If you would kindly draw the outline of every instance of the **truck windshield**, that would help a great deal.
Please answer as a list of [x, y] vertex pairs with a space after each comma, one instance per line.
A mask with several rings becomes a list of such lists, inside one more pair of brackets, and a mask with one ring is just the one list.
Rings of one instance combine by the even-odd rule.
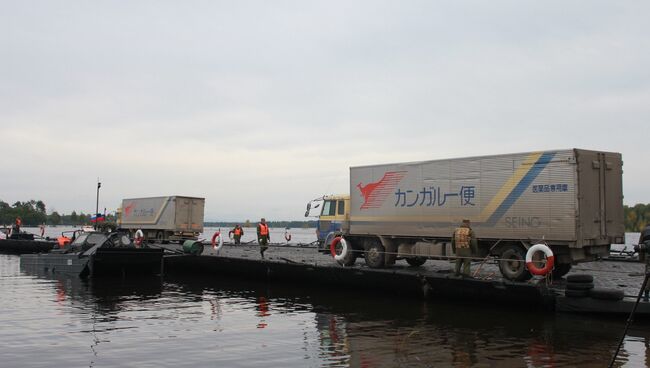
[[324, 216], [333, 216], [335, 215], [336, 207], [336, 201], [330, 200], [328, 200], [324, 202], [323, 209], [321, 215]]
[[74, 246], [76, 245], [80, 246], [86, 244], [90, 244], [91, 246], [99, 244], [101, 244], [105, 241], [107, 237], [104, 234], [100, 233], [85, 233], [87, 234], [82, 234], [78, 237], [75, 240], [72, 245]]

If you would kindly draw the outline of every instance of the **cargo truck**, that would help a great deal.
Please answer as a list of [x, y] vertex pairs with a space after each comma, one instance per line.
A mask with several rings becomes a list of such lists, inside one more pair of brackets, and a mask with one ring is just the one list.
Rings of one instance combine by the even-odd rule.
[[455, 228], [465, 219], [469, 219], [479, 241], [479, 257], [498, 256], [499, 269], [506, 279], [522, 281], [531, 277], [524, 263], [527, 248], [542, 241], [551, 248], [555, 257], [554, 276], [560, 277], [569, 272], [572, 264], [594, 260], [609, 254], [610, 243], [624, 243], [622, 179], [622, 159], [619, 153], [574, 149], [547, 151], [354, 167], [350, 167], [350, 195], [325, 196], [309, 203], [306, 215], [317, 206], [321, 206], [317, 231], [320, 251], [329, 252], [332, 239], [342, 235], [351, 251], [339, 263], [350, 266], [361, 255], [370, 268], [390, 267], [397, 259], [405, 259], [410, 265], [419, 266], [429, 259], [453, 258], [450, 241]]
[[137, 198], [123, 199], [121, 208], [118, 212], [118, 227], [122, 229], [128, 229], [133, 237], [137, 230], [142, 230], [145, 240], [161, 242], [192, 240], [196, 240], [203, 230], [205, 198], [178, 196], [162, 196], [160, 197]]

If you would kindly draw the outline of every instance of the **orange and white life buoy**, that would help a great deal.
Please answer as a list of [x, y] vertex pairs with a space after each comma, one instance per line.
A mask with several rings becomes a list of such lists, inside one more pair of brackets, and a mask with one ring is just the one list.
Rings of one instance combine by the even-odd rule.
[[211, 240], [211, 244], [214, 250], [219, 251], [223, 246], [223, 240], [221, 236], [220, 231], [218, 231], [214, 233]]
[[[335, 260], [340, 261], [344, 259], [349, 251], [347, 243], [343, 237], [339, 236], [336, 236], [332, 241], [330, 247], [330, 251]], [[342, 248], [341, 253], [337, 254], [336, 252], [336, 248], [339, 243], [341, 244]]]
[[[526, 266], [532, 275], [536, 275], [543, 276], [547, 274], [553, 270], [554, 264], [554, 256], [552, 251], [547, 245], [543, 244], [536, 244], [529, 248], [526, 254]], [[533, 255], [539, 251], [543, 252], [546, 257], [546, 263], [543, 268], [539, 268], [533, 261]]]
[[284, 235], [284, 237], [287, 242], [291, 241], [291, 239], [292, 237], [290, 232], [289, 229], [286, 229]]
[[142, 230], [140, 229], [138, 229], [135, 234], [134, 239], [135, 237], [135, 246], [139, 248], [142, 244], [144, 240], [144, 234]]

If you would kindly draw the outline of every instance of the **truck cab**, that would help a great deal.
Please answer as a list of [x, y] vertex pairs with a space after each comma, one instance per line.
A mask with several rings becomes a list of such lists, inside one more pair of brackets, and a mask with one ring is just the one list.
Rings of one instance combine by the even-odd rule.
[[318, 250], [324, 253], [329, 253], [329, 246], [335, 235], [347, 232], [349, 228], [350, 199], [349, 195], [328, 195], [308, 202], [306, 217], [310, 216], [311, 212], [319, 207], [317, 226], [316, 232], [318, 241]]

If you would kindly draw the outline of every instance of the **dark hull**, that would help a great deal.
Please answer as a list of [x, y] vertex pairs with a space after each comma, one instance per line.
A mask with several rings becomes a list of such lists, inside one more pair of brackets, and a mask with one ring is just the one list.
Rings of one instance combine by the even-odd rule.
[[164, 250], [160, 249], [110, 248], [99, 248], [95, 254], [91, 257], [91, 263], [89, 261], [90, 275], [94, 277], [123, 276], [134, 276], [161, 275], [163, 271], [163, 254]]
[[47, 253], [45, 254], [25, 254], [20, 256], [20, 267], [27, 270], [35, 272], [56, 273], [68, 274], [81, 276], [83, 277], [88, 276], [89, 272], [87, 265], [90, 260], [90, 257], [81, 258], [75, 253], [68, 254], [58, 253]]
[[0, 239], [0, 253], [5, 254], [15, 254], [19, 255], [22, 254], [45, 253], [51, 251], [56, 246], [56, 242], [52, 241], [33, 240], [13, 239]]
[[93, 255], [80, 257], [78, 253], [25, 254], [21, 256], [21, 267], [29, 271], [59, 273], [74, 275], [81, 277], [121, 277], [162, 275], [163, 269], [163, 250], [157, 249], [111, 248], [98, 248]]

